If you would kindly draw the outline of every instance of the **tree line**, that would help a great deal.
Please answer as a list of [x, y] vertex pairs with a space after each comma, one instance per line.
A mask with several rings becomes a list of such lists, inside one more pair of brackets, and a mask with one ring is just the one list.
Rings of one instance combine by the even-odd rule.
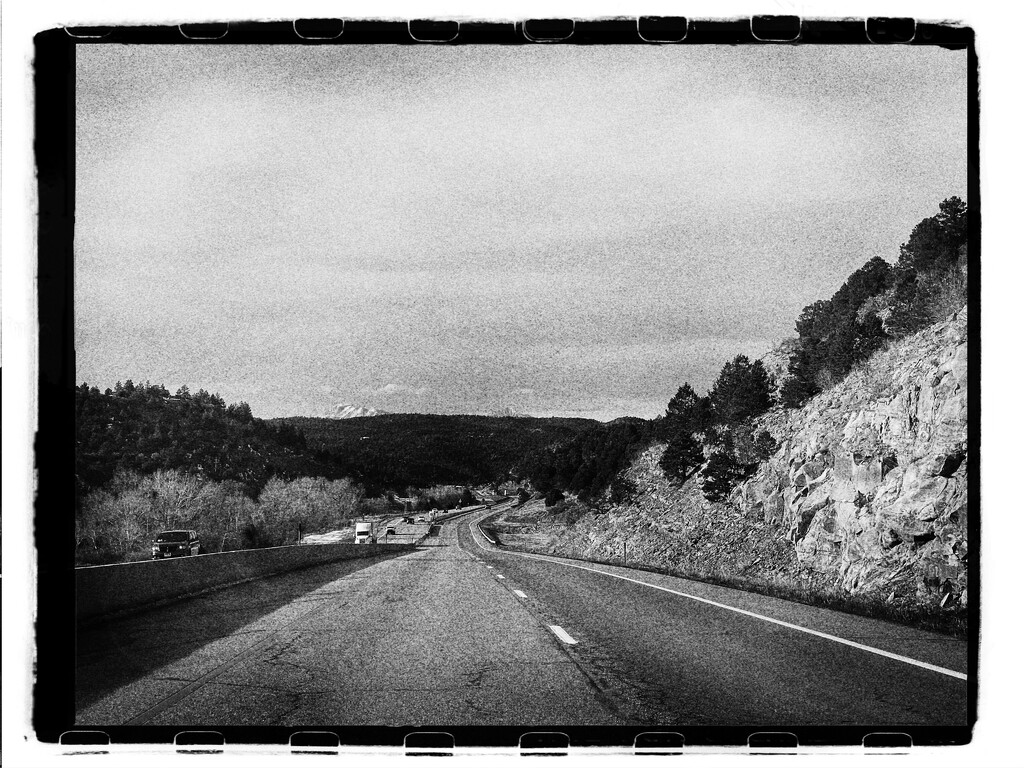
[[780, 393], [784, 405], [795, 408], [841, 380], [853, 367], [890, 341], [911, 334], [962, 308], [967, 300], [967, 244], [969, 233], [967, 205], [956, 196], [941, 202], [937, 214], [921, 221], [901, 247], [898, 260], [894, 266], [879, 257], [874, 257], [851, 275], [844, 284], [829, 300], [819, 301], [805, 307], [796, 323], [799, 345], [789, 361], [789, 376]]
[[371, 511], [360, 487], [350, 481], [308, 477], [287, 480], [276, 476], [268, 480], [254, 499], [242, 483], [232, 480], [213, 480], [200, 473], [161, 469], [145, 475], [133, 470], [118, 469], [110, 482], [89, 491], [81, 498], [75, 524], [77, 566], [145, 559], [150, 556], [150, 544], [161, 530], [194, 529], [200, 533], [203, 553], [294, 544], [306, 533], [346, 527], [352, 519]]
[[146, 558], [152, 537], [162, 530], [180, 528], [200, 530], [206, 552], [294, 543], [300, 530], [311, 531], [326, 525], [340, 525], [366, 508], [362, 488], [345, 477], [343, 469], [331, 457], [308, 449], [303, 432], [288, 424], [271, 424], [254, 417], [247, 403], [228, 404], [217, 394], [181, 387], [172, 395], [162, 384], [137, 384], [129, 380], [102, 391], [85, 383], [76, 388], [76, 562], [83, 565]]
[[440, 485], [481, 485], [499, 482], [516, 474], [524, 456], [549, 444], [567, 439], [598, 422], [586, 419], [424, 414], [383, 414], [378, 416], [347, 419], [296, 417], [273, 420], [272, 424], [289, 425], [301, 431], [309, 447], [330, 457], [347, 475], [362, 484], [370, 496], [410, 487], [423, 488]]
[[724, 501], [735, 485], [779, 448], [771, 433], [754, 428], [755, 419], [773, 407], [776, 393], [782, 407], [795, 408], [840, 381], [856, 365], [893, 340], [915, 332], [961, 309], [967, 301], [967, 246], [970, 221], [965, 203], [955, 196], [941, 202], [938, 214], [920, 221], [902, 247], [895, 266], [876, 256], [850, 275], [832, 297], [806, 306], [796, 321], [797, 343], [788, 361], [789, 374], [779, 390], [761, 362], [739, 355], [724, 365], [709, 392], [699, 395], [687, 381], [668, 402], [664, 415], [648, 422], [634, 420], [627, 425], [600, 425], [534, 453], [524, 464], [526, 474], [553, 506], [561, 501], [562, 490], [573, 492], [586, 504], [606, 497], [616, 504], [629, 498], [636, 490], [621, 474], [639, 452], [657, 440], [667, 443], [659, 464], [667, 477], [681, 483], [694, 476], [706, 499]]
[[[206, 552], [293, 544], [301, 534], [343, 527], [356, 515], [397, 513], [403, 506], [394, 500], [398, 493], [416, 497], [415, 510], [450, 509], [476, 502], [466, 485], [505, 480], [527, 445], [534, 446], [555, 435], [573, 434], [586, 420], [437, 416], [375, 417], [354, 428], [350, 421], [292, 419], [265, 421], [254, 417], [247, 403], [228, 404], [217, 394], [180, 387], [173, 395], [164, 385], [126, 381], [104, 391], [85, 383], [76, 388], [76, 563], [97, 564], [147, 557], [153, 536], [164, 529], [198, 529]], [[314, 438], [306, 438], [305, 425], [312, 425]], [[375, 438], [362, 440], [368, 430]]]
[[229, 480], [241, 483], [254, 498], [271, 477], [323, 476], [332, 479], [344, 478], [344, 471], [331, 457], [309, 449], [302, 431], [289, 424], [272, 424], [254, 417], [247, 403], [226, 404], [220, 396], [201, 389], [192, 394], [184, 385], [173, 396], [162, 384], [134, 384], [130, 379], [104, 391], [84, 383], [75, 389], [76, 429], [76, 476], [81, 490], [93, 489], [111, 481], [118, 469], [146, 474], [161, 470], [179, 470], [188, 474], [201, 474], [215, 481]]

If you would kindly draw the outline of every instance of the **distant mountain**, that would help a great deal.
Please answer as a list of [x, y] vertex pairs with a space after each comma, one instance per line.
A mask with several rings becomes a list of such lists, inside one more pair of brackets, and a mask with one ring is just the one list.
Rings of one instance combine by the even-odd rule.
[[382, 415], [384, 412], [372, 408], [350, 404], [340, 403], [333, 408], [327, 417], [337, 419], [343, 419], [375, 416]]

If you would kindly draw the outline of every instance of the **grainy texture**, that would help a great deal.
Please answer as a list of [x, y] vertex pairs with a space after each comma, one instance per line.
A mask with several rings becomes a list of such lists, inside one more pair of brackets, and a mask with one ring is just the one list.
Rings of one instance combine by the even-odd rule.
[[853, 594], [879, 593], [926, 604], [956, 601], [967, 605], [967, 414], [968, 380], [966, 309], [891, 346], [852, 372], [841, 384], [811, 400], [803, 409], [773, 413], [763, 421], [782, 446], [732, 497], [747, 518], [777, 526], [794, 547], [800, 566]]
[[573, 519], [551, 515], [538, 501], [496, 519], [491, 527], [505, 544], [566, 556], [618, 561], [703, 576], [746, 579], [781, 586], [870, 597], [916, 607], [967, 605], [967, 403], [968, 389], [966, 310], [893, 344], [850, 373], [843, 381], [796, 410], [774, 409], [759, 419], [757, 428], [770, 430], [781, 447], [722, 503], [706, 501], [692, 477], [681, 485], [668, 481], [657, 464], [665, 446], [657, 444], [640, 454], [624, 474], [638, 489], [628, 502]]
[[410, 545], [398, 544], [356, 545], [347, 544], [301, 545], [239, 551], [170, 559], [80, 568], [76, 568], [77, 615], [80, 620], [150, 605], [155, 602], [197, 593], [212, 588], [249, 579], [334, 561], [367, 557], [411, 549]]

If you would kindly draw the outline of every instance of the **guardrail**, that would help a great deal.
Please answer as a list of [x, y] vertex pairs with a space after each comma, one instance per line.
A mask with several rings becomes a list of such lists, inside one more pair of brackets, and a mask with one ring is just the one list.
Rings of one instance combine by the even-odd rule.
[[341, 544], [299, 545], [237, 551], [168, 559], [75, 568], [77, 615], [80, 620], [147, 607], [155, 603], [197, 594], [212, 589], [284, 572], [341, 560], [363, 558], [413, 549], [413, 544]]

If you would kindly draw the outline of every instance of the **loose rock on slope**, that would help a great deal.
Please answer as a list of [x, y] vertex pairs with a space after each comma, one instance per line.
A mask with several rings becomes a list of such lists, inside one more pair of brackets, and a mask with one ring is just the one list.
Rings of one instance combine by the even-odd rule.
[[834, 388], [814, 398], [799, 410], [772, 412], [762, 420], [782, 446], [732, 497], [743, 513], [780, 526], [794, 545], [799, 564], [852, 594], [879, 592], [924, 603], [958, 601], [967, 604], [967, 414], [968, 374], [966, 308], [949, 319], [899, 341], [873, 357]]
[[705, 501], [691, 478], [680, 487], [666, 479], [656, 464], [664, 446], [655, 446], [640, 454], [625, 474], [638, 490], [629, 502], [587, 514], [562, 530], [548, 551], [584, 558], [619, 559], [696, 574], [742, 578], [880, 598], [913, 605], [967, 605], [968, 523], [967, 494], [967, 326], [965, 309], [946, 320], [891, 344], [799, 410], [777, 407], [759, 419], [755, 429], [768, 429], [781, 448], [735, 489], [726, 504]]

